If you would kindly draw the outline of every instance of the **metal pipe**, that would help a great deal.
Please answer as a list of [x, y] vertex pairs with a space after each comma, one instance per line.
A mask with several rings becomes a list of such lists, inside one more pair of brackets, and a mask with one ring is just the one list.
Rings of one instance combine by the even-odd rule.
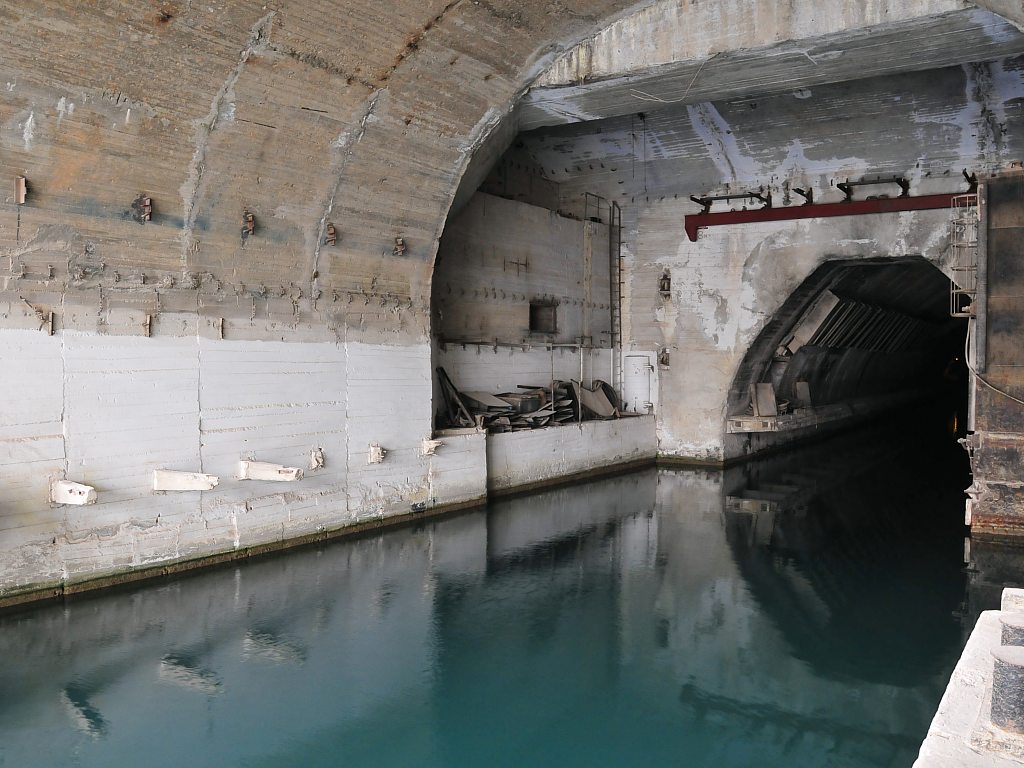
[[985, 374], [987, 361], [988, 293], [988, 267], [987, 263], [988, 245], [988, 186], [982, 183], [978, 188], [977, 201], [978, 228], [977, 239], [977, 265], [974, 304], [975, 302], [976, 332], [974, 342], [976, 371]]
[[550, 406], [552, 413], [554, 413], [555, 391], [554, 360], [554, 345], [552, 345], [550, 351], [551, 376], [550, 383]]

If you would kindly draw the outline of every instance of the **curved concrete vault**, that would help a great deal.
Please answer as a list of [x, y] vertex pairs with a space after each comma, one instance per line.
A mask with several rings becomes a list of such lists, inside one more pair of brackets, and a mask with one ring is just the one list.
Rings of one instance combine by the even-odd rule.
[[[487, 490], [475, 457], [482, 437], [459, 435], [434, 454], [423, 442], [432, 436], [430, 305], [434, 257], [450, 211], [460, 212], [520, 132], [529, 146], [561, 137], [579, 149], [596, 122], [634, 121], [638, 102], [667, 126], [680, 111], [705, 131], [700, 168], [673, 192], [678, 196], [739, 183], [782, 183], [762, 176], [765, 163], [740, 164], [716, 101], [762, 94], [769, 100], [822, 87], [857, 92], [864, 76], [948, 69], [966, 72], [969, 114], [947, 116], [949, 131], [978, 134], [934, 167], [958, 165], [967, 151], [977, 171], [998, 171], [1017, 150], [1013, 132], [989, 119], [1007, 113], [1022, 42], [1013, 12], [995, 0], [970, 6], [960, 2], [768, 3], [459, 0], [424, 3], [328, 2], [153, 2], [139, 4], [31, 2], [4, 10], [0, 35], [0, 168], [8, 179], [0, 214], [0, 354], [4, 361], [0, 477], [4, 557], [0, 558], [0, 600], [215, 555], [233, 556], [433, 507], [477, 501]], [[686, 391], [686, 404], [658, 403], [662, 452], [718, 460], [725, 455], [722, 404], [711, 399], [773, 308], [828, 254], [800, 252], [788, 273], [720, 290], [691, 270], [755, 271], [794, 242], [779, 229], [702, 243], [699, 253], [681, 246], [677, 212], [633, 176], [623, 242], [629, 276], [623, 308], [629, 344], [652, 353], [698, 331], [716, 377], [694, 380], [678, 365], [663, 373], [662, 391]], [[855, 256], [890, 256], [939, 249], [939, 218], [887, 219], [865, 247], [854, 223], [834, 239]], [[865, 164], [799, 160], [797, 171], [818, 186], [832, 172], [914, 168], [911, 150]], [[557, 179], [568, 199], [591, 187], [609, 199], [621, 178], [584, 174], [580, 158]], [[152, 491], [156, 468], [216, 476], [220, 484], [202, 492]], [[51, 504], [53, 482], [67, 479], [96, 487], [99, 503], [86, 511]], [[668, 268], [680, 290], [670, 305], [644, 308], [652, 299], [640, 287]], [[235, 478], [273, 471], [240, 460], [305, 470], [305, 478], [289, 487]], [[713, 317], [733, 290], [763, 292], [765, 304], [726, 314], [720, 330]], [[24, 204], [18, 201], [14, 177], [28, 182]], [[921, 172], [914, 191], [940, 182]], [[671, 321], [644, 325], [648, 309]], [[640, 164], [650, 169], [659, 149]]]

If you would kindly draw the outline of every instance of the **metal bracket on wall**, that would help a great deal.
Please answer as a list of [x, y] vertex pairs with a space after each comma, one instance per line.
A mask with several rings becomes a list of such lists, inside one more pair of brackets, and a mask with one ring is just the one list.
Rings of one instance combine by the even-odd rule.
[[[848, 195], [847, 199], [833, 203], [806, 203], [801, 205], [778, 208], [765, 207], [758, 209], [710, 213], [706, 202], [717, 198], [690, 198], [705, 208], [701, 213], [689, 214], [684, 217], [684, 228], [690, 242], [696, 242], [700, 229], [715, 226], [815, 218], [823, 218], [949, 208], [954, 198], [964, 194], [960, 192], [913, 196], [904, 193], [895, 198], [876, 196], [863, 200], [848, 199], [854, 187], [867, 184], [896, 183], [903, 189], [906, 182], [901, 176], [885, 179], [876, 179], [872, 181], [846, 182], [836, 185]], [[977, 178], [965, 170], [963, 174], [970, 187], [969, 193], [976, 190]]]
[[762, 209], [772, 208], [772, 199], [770, 191], [765, 191], [763, 187], [755, 191], [712, 196], [690, 196], [692, 201], [703, 207], [702, 214], [709, 214], [712, 204], [715, 202], [735, 200], [755, 200], [760, 201], [763, 205]]
[[[899, 176], [893, 176], [891, 177], [878, 177], [874, 179], [863, 179], [855, 181], [848, 180], [836, 184], [837, 188], [844, 193], [845, 197], [844, 202], [852, 202], [853, 189], [862, 186], [866, 186], [888, 184], [895, 184], [900, 187], [901, 193], [899, 197], [904, 198], [909, 196], [910, 182], [903, 177]], [[873, 196], [867, 199], [878, 199]]]

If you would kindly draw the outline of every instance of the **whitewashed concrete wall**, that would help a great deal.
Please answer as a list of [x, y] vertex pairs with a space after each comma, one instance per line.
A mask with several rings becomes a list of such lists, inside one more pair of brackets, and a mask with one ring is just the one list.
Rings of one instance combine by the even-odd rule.
[[638, 416], [608, 421], [586, 421], [578, 424], [534, 430], [489, 435], [487, 444], [488, 482], [490, 490], [505, 490], [519, 486], [545, 482], [563, 476], [611, 465], [654, 458], [657, 451], [654, 416]]
[[[478, 499], [486, 495], [483, 436], [449, 438], [434, 456], [421, 456], [421, 441], [431, 436], [429, 346], [395, 347], [357, 343], [290, 343], [158, 337], [111, 337], [65, 330], [52, 337], [36, 331], [0, 331], [0, 388], [6, 395], [0, 405], [0, 595], [63, 581], [71, 582], [139, 567], [279, 541], [372, 518], [409, 512], [412, 503], [448, 504]], [[153, 493], [152, 471], [160, 468], [210, 473], [221, 478], [213, 491]], [[247, 458], [303, 468], [306, 476], [293, 484], [237, 480], [238, 461]], [[88, 507], [56, 507], [49, 503], [49, 485], [57, 477], [95, 485], [99, 502]], [[377, 442], [389, 451], [383, 464], [367, 464], [368, 445]], [[326, 460], [323, 469], [310, 470], [310, 451], [321, 448]]]
[[[552, 379], [611, 380], [610, 317], [608, 229], [604, 224], [570, 219], [543, 208], [478, 192], [447, 226], [440, 246], [433, 285], [434, 345], [434, 367], [442, 366], [458, 388], [495, 393], [513, 391], [520, 385], [549, 385]], [[557, 334], [530, 334], [529, 305], [535, 298], [557, 301]], [[544, 343], [579, 344], [583, 337], [582, 361], [580, 349], [552, 348]], [[440, 406], [435, 390], [434, 410]]]
[[[659, 367], [658, 439], [660, 455], [714, 461], [730, 458], [734, 449], [724, 432], [728, 391], [750, 344], [794, 290], [825, 260], [924, 255], [940, 269], [946, 267], [949, 212], [941, 210], [793, 222], [777, 222], [720, 228], [703, 232], [695, 244], [686, 239], [676, 224], [694, 207], [675, 199], [649, 203], [640, 213], [635, 250], [630, 259], [624, 310], [628, 342], [625, 352], [655, 352], [666, 347], [670, 353], [670, 367]], [[657, 290], [658, 278], [667, 270], [672, 276], [672, 294], [663, 298]]]
[[[840, 82], [754, 98], [714, 97], [714, 84], [689, 104], [679, 91], [668, 105], [652, 104], [644, 119], [632, 115], [519, 136], [537, 163], [559, 183], [562, 209], [579, 211], [584, 190], [622, 202], [624, 215], [625, 320], [626, 353], [670, 351], [671, 365], [660, 371], [659, 437], [661, 454], [714, 461], [734, 456], [741, 446], [724, 434], [726, 394], [747, 347], [793, 289], [825, 259], [922, 255], [940, 266], [946, 254], [948, 210], [729, 226], [706, 230], [695, 244], [682, 232], [684, 215], [700, 210], [688, 197], [764, 187], [772, 191], [776, 207], [801, 203], [792, 189], [812, 189], [817, 203], [843, 199], [834, 182], [897, 175], [909, 180], [912, 196], [967, 190], [959, 173], [964, 168], [981, 178], [1013, 168], [1024, 152], [1024, 133], [1021, 129], [1024, 68], [1014, 56], [964, 66], [866, 79], [854, 69]], [[863, 23], [895, 22], [938, 12], [951, 24], [954, 6], [946, 2], [841, 4], [737, 2], [724, 6], [664, 1], [615, 24], [563, 57], [545, 82], [550, 85], [573, 82], [581, 75], [623, 74], [624, 93], [631, 71], [691, 57], [695, 65], [681, 87], [699, 91], [716, 62], [705, 57], [759, 35], [762, 42], [790, 27], [812, 35]], [[977, 10], [966, 12], [986, 34], [999, 28], [1008, 40], [1016, 36], [1008, 26]], [[672, 274], [672, 295], [665, 301], [658, 293], [658, 280], [666, 269]], [[715, 34], [703, 37], [678, 27], [691, 21]], [[897, 194], [895, 186], [857, 194]]]
[[65, 379], [61, 339], [30, 331], [14, 332], [0, 333], [0, 410], [0, 546], [0, 571], [4, 585], [12, 583], [18, 572], [21, 580], [48, 581], [61, 578], [62, 569], [56, 546], [50, 542], [63, 524], [64, 510], [48, 505], [50, 479], [62, 473], [65, 467], [65, 447], [63, 429]]
[[529, 307], [531, 300], [545, 298], [558, 301], [556, 342], [576, 342], [580, 336], [591, 337], [595, 346], [607, 341], [610, 328], [608, 230], [603, 224], [573, 220], [536, 206], [479, 193], [447, 225], [439, 248], [433, 286], [434, 332], [444, 339], [522, 343], [550, 337], [531, 335], [529, 328]]

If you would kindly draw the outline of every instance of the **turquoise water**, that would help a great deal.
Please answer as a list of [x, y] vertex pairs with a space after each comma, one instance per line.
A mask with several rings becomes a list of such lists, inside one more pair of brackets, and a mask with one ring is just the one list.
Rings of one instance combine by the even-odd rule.
[[968, 483], [963, 452], [946, 438], [930, 453], [871, 433], [719, 473], [650, 470], [492, 504], [489, 509], [364, 538], [0, 617], [0, 767], [46, 766], [759, 766], [910, 766], [966, 636], [971, 585], [963, 570], [962, 488]]

